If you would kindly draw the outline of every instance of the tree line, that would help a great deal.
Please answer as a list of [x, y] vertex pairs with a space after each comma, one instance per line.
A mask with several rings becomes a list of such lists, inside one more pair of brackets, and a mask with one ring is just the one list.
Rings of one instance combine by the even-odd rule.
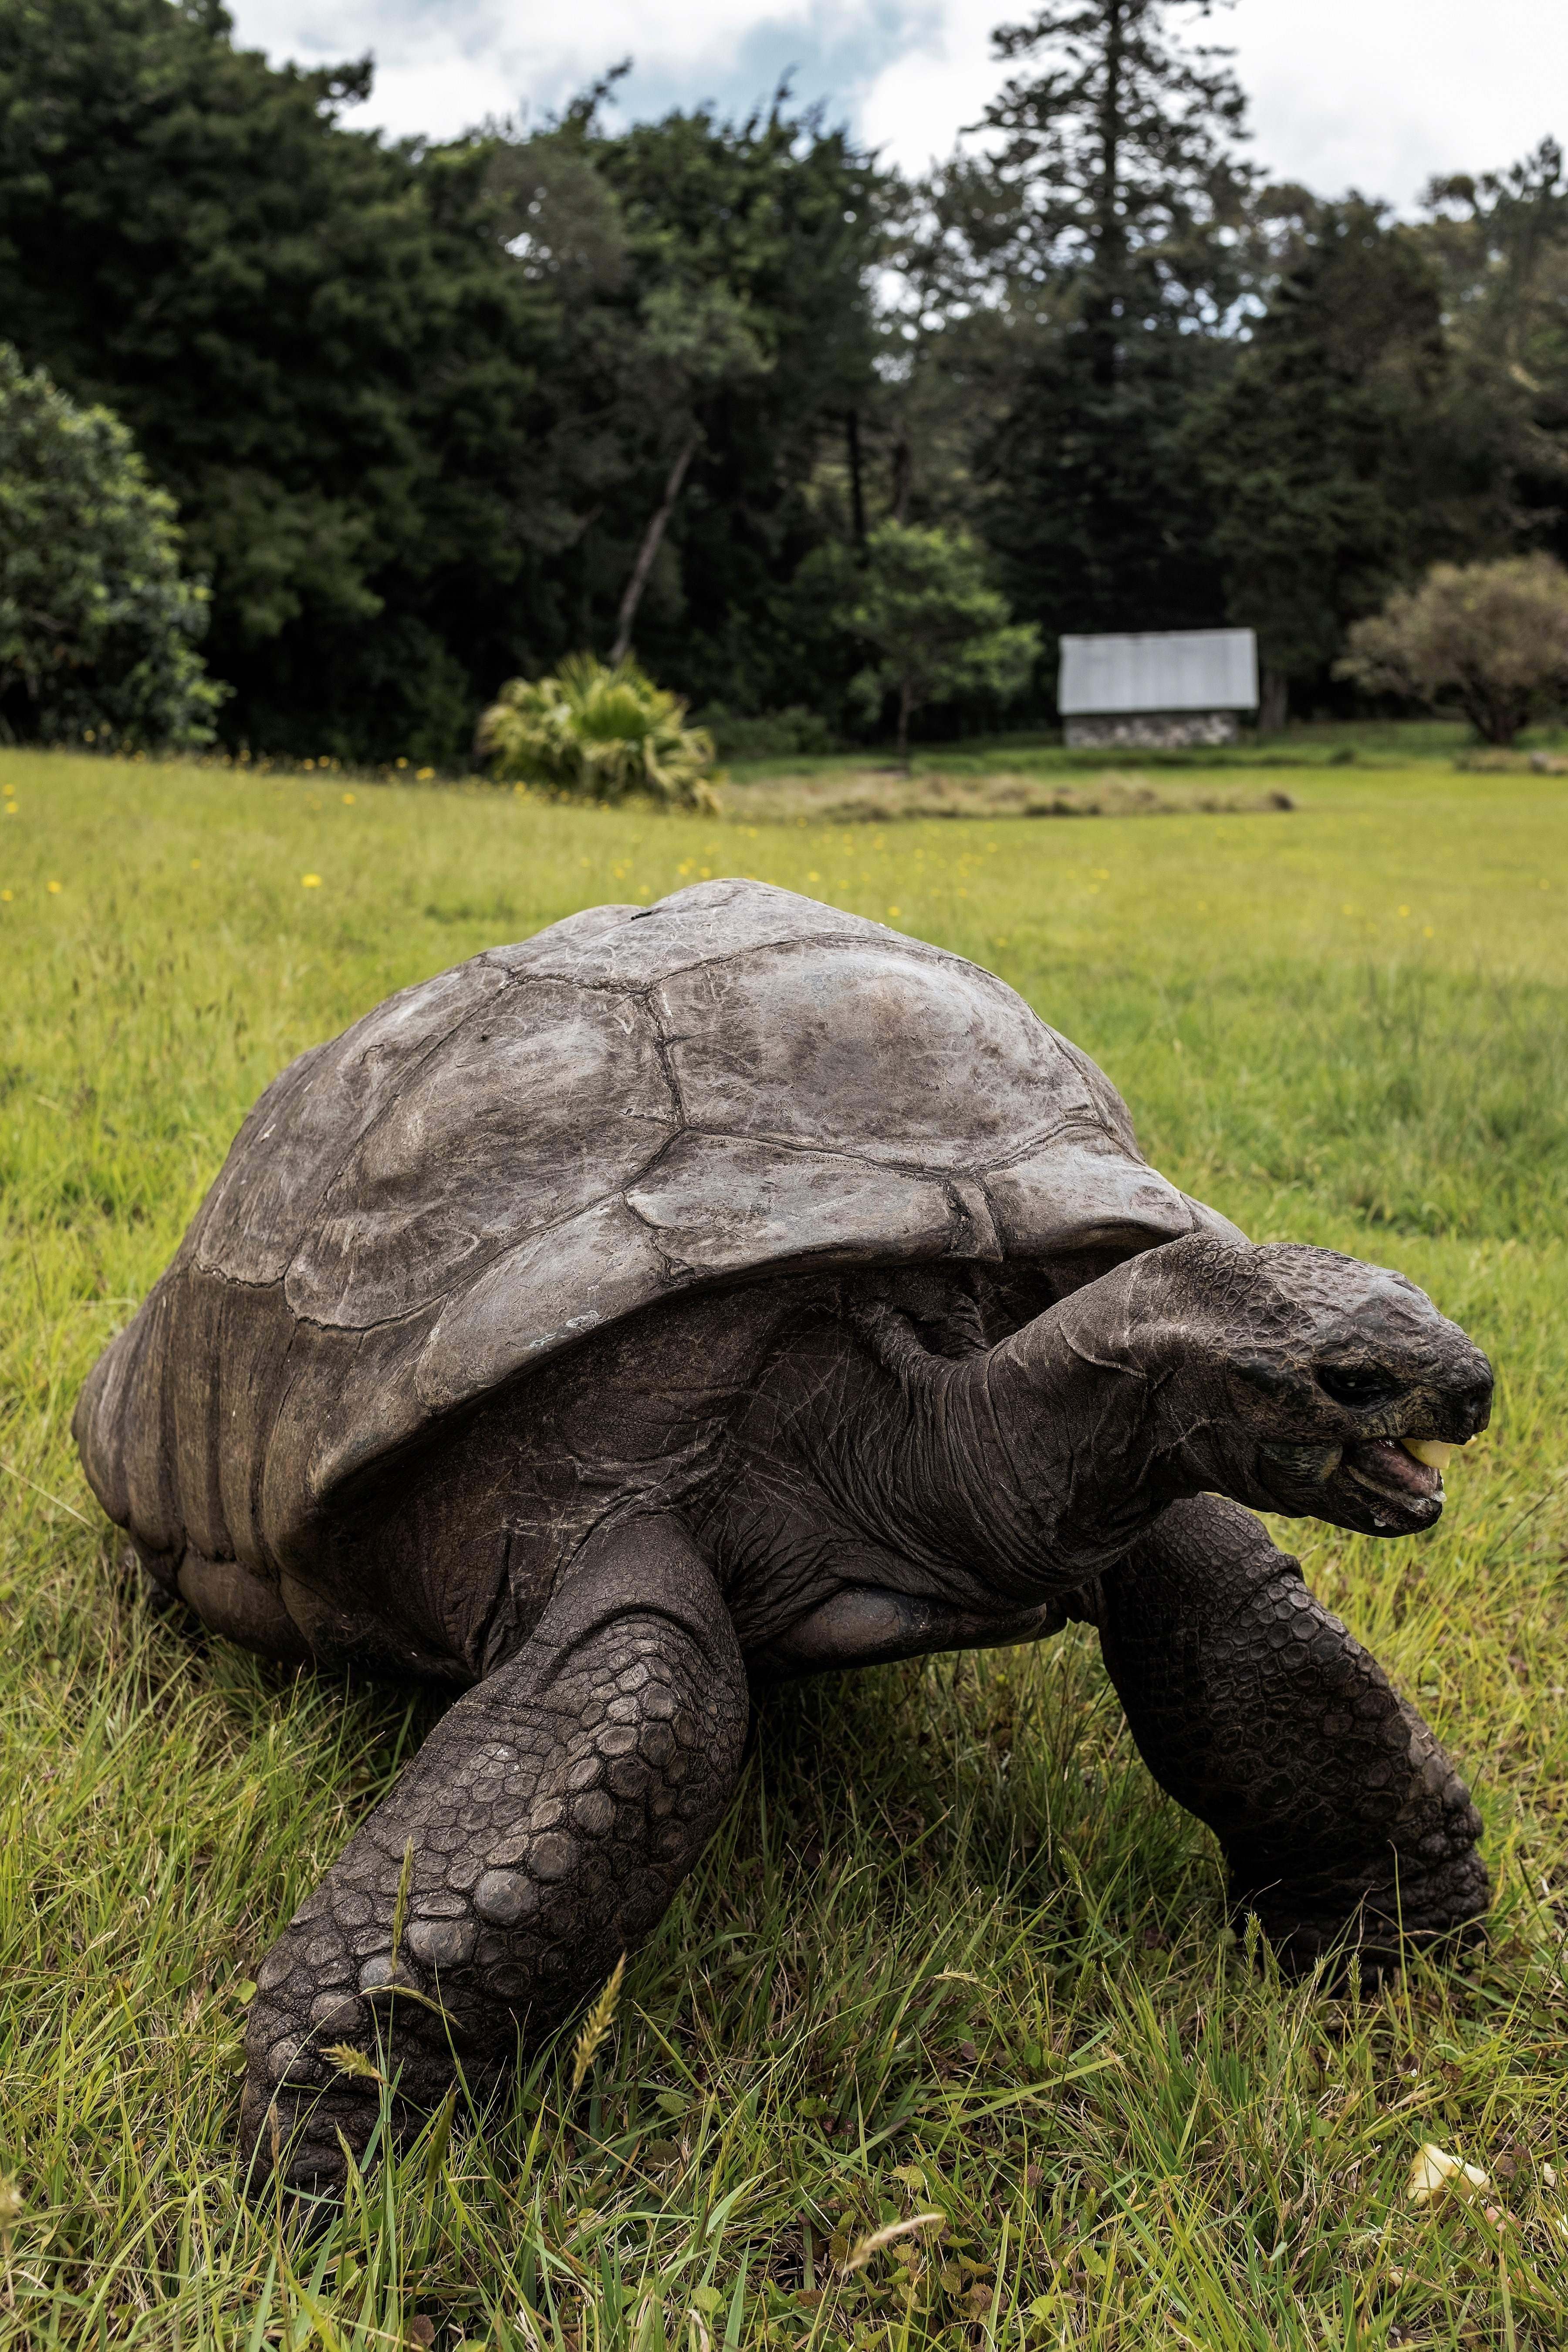
[[[1268, 721], [1327, 698], [1351, 627], [1436, 562], [1568, 549], [1568, 176], [1554, 142], [1506, 170], [1436, 181], [1415, 221], [1365, 194], [1327, 197], [1272, 180], [1252, 158], [1230, 56], [1205, 38], [1207, 0], [1056, 0], [994, 37], [1010, 72], [977, 135], [921, 179], [904, 178], [785, 89], [740, 121], [700, 108], [613, 128], [613, 76], [540, 127], [500, 118], [452, 142], [395, 142], [353, 127], [371, 63], [310, 72], [238, 49], [218, 0], [0, 0], [0, 332], [75, 403], [106, 404], [131, 432], [153, 488], [175, 501], [186, 575], [205, 584], [206, 667], [228, 690], [216, 721], [226, 740], [281, 753], [454, 761], [503, 679], [541, 677], [572, 652], [637, 656], [717, 728], [768, 714], [805, 740], [893, 722], [898, 698], [842, 622], [855, 563], [889, 521], [952, 534], [1042, 646], [1018, 713], [1048, 718], [1057, 632], [1248, 624], [1260, 633]], [[998, 705], [982, 665], [953, 668], [908, 723], [945, 730], [992, 721]]]

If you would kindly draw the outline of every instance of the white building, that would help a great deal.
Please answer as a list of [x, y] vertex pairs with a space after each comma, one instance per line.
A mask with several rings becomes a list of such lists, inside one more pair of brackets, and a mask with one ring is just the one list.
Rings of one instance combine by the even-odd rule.
[[1258, 701], [1257, 646], [1253, 630], [1239, 628], [1151, 633], [1122, 635], [1065, 635], [1061, 638], [1058, 703], [1068, 747], [1143, 749], [1185, 748], [1225, 744], [1237, 740], [1239, 716], [1256, 710]]

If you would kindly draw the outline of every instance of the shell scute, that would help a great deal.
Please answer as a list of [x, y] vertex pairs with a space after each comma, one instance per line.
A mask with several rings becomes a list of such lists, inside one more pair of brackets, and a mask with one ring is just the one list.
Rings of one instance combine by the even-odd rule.
[[316, 1321], [360, 1328], [416, 1311], [447, 1294], [460, 1279], [531, 1232], [558, 1223], [625, 1186], [676, 1131], [677, 1116], [653, 1022], [635, 999], [531, 973], [473, 1013], [426, 1055], [347, 1155], [325, 1193], [318, 1222], [289, 1269], [285, 1291], [293, 1312]]
[[[695, 966], [721, 963], [756, 948], [798, 940], [805, 936], [889, 938], [879, 927], [770, 885], [725, 878], [682, 890], [594, 937], [586, 945], [575, 935], [550, 942], [531, 967], [541, 973], [590, 980], [595, 984], [644, 990], [675, 972]], [[808, 908], [812, 920], [803, 924], [802, 910]]]
[[956, 1220], [942, 1184], [843, 1154], [784, 1149], [767, 1141], [687, 1131], [626, 1194], [627, 1206], [644, 1222], [675, 1279], [721, 1278], [787, 1256], [803, 1262], [853, 1264], [885, 1256], [889, 1263], [943, 1255], [952, 1242]]
[[1000, 1160], [1073, 1113], [1094, 1117], [1089, 1091], [1051, 1030], [1010, 989], [957, 959], [939, 957], [866, 927], [868, 937], [784, 943], [686, 971], [660, 984], [655, 995], [686, 1118], [712, 1130], [816, 1144], [844, 1137], [860, 1158], [936, 1170], [973, 1170]]
[[413, 1378], [419, 1402], [432, 1413], [449, 1409], [673, 1287], [668, 1264], [648, 1227], [618, 1194], [544, 1232], [529, 1234], [492, 1262], [447, 1302], [420, 1349]]
[[488, 954], [395, 994], [333, 1041], [301, 1054], [264, 1092], [243, 1124], [184, 1244], [198, 1265], [235, 1282], [263, 1285], [282, 1279], [321, 1198], [322, 1185], [422, 1055], [510, 984], [506, 964]]
[[985, 1182], [1004, 1245], [1010, 1255], [1041, 1255], [1057, 1249], [1103, 1247], [1145, 1248], [1193, 1230], [1194, 1207], [1161, 1176], [1127, 1152], [1100, 1128], [1074, 1122], [1013, 1163], [987, 1171]]

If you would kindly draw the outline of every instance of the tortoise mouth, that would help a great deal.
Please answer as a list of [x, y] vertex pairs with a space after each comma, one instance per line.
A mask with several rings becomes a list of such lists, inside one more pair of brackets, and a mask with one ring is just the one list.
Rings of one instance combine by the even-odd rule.
[[1378, 1507], [1377, 1517], [1394, 1514], [1405, 1528], [1414, 1530], [1431, 1525], [1441, 1513], [1445, 1498], [1441, 1468], [1415, 1457], [1397, 1438], [1371, 1437], [1350, 1441], [1342, 1449], [1339, 1475], [1363, 1491]]

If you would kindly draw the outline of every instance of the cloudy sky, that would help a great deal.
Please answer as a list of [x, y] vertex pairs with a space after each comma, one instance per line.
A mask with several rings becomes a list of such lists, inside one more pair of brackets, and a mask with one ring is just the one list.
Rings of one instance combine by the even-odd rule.
[[[643, 116], [704, 99], [743, 111], [788, 71], [801, 100], [819, 99], [897, 163], [918, 169], [980, 110], [998, 75], [987, 56], [990, 26], [1013, 13], [1005, 0], [684, 0], [657, 9], [636, 0], [341, 0], [330, 13], [303, 0], [231, 0], [239, 40], [279, 58], [316, 62], [372, 51], [378, 64], [375, 97], [353, 121], [380, 122], [394, 132], [448, 136], [489, 114], [521, 111], [537, 121], [619, 58], [631, 56], [635, 71], [622, 87], [626, 110]], [[1332, 193], [1351, 184], [1409, 205], [1434, 172], [1486, 168], [1517, 157], [1550, 131], [1568, 139], [1568, 6], [1561, 0], [1240, 0], [1218, 19], [1253, 105], [1257, 155], [1273, 170]]]

